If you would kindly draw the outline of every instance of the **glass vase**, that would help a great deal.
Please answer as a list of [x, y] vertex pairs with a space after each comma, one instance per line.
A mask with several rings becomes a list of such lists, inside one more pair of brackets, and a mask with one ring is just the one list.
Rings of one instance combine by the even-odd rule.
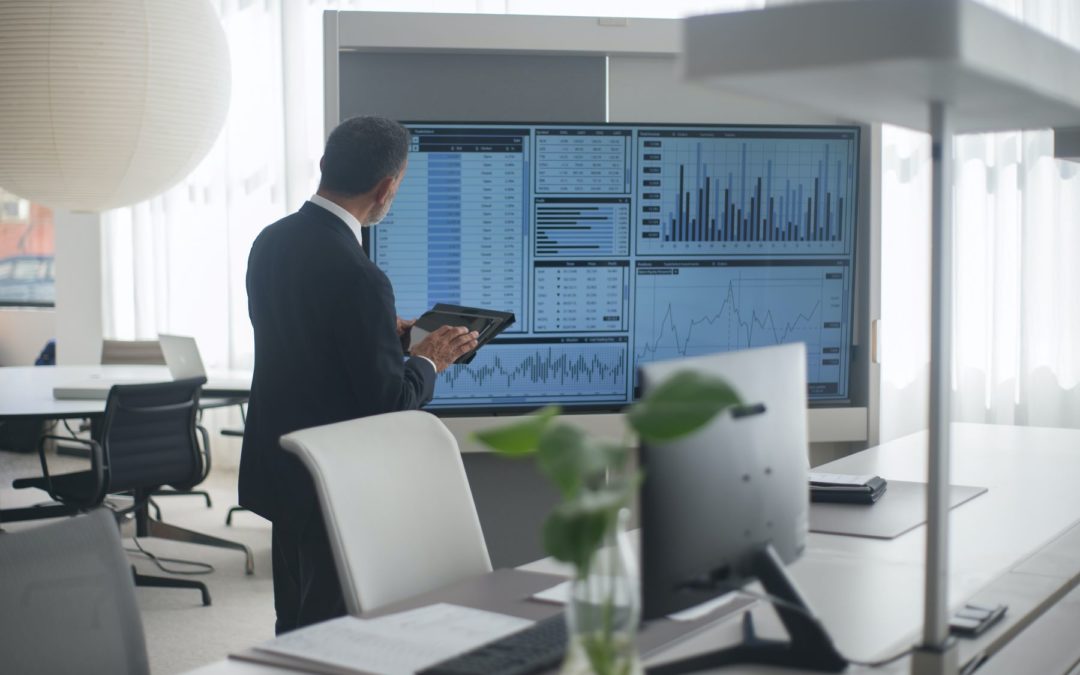
[[568, 648], [562, 671], [563, 675], [639, 675], [643, 672], [636, 646], [636, 633], [639, 625], [641, 606], [639, 579], [635, 554], [628, 537], [629, 510], [624, 508], [618, 514], [606, 533], [602, 545], [593, 555], [587, 569], [575, 571], [566, 612], [568, 627]]

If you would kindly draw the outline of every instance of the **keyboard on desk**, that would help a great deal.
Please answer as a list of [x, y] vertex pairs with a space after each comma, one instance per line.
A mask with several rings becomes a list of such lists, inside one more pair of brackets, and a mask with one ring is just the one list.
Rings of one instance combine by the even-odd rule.
[[418, 675], [526, 675], [556, 668], [564, 658], [567, 642], [566, 620], [564, 614], [560, 613], [536, 623], [528, 628], [419, 671]]

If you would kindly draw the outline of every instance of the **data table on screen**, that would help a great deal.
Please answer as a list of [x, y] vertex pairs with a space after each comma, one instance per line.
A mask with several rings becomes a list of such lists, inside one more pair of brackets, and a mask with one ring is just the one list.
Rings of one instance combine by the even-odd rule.
[[645, 255], [675, 253], [710, 255], [749, 253], [845, 254], [850, 251], [855, 219], [856, 144], [854, 132], [811, 132], [753, 131], [741, 132], [643, 130], [637, 140], [640, 182], [638, 253]]
[[680, 260], [638, 262], [636, 269], [634, 360], [638, 363], [796, 342], [806, 343], [808, 359], [808, 383], [816, 395], [839, 397], [846, 396], [846, 376], [840, 354], [848, 340], [844, 298], [850, 281], [847, 260], [825, 261], [786, 260], [776, 261], [694, 261]]
[[628, 384], [627, 337], [584, 338], [537, 338], [501, 340], [483, 347], [470, 364], [453, 366], [438, 376], [432, 407], [450, 407], [467, 403], [484, 401], [506, 405], [530, 405], [566, 399], [581, 403], [625, 401]]
[[630, 178], [630, 151], [631, 131], [627, 129], [538, 129], [536, 135], [536, 194], [627, 194], [631, 191]]
[[534, 268], [533, 329], [538, 332], [598, 332], [625, 331], [629, 328], [628, 305], [629, 297], [628, 260], [610, 261], [537, 261]]
[[402, 183], [390, 211], [376, 232], [377, 259], [394, 286], [399, 315], [417, 317], [436, 303], [477, 306], [524, 315], [524, 291], [519, 280], [524, 273], [528, 214], [525, 206], [528, 172], [528, 135], [501, 130], [501, 134], [448, 135], [415, 135], [406, 178]]

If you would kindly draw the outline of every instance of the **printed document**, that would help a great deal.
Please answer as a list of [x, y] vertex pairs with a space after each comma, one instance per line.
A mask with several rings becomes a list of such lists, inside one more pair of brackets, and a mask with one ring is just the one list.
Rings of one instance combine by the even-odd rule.
[[408, 675], [426, 667], [526, 628], [534, 622], [520, 618], [443, 603], [369, 620], [348, 616], [293, 631], [260, 646], [255, 649], [333, 667], [346, 672], [373, 675]]

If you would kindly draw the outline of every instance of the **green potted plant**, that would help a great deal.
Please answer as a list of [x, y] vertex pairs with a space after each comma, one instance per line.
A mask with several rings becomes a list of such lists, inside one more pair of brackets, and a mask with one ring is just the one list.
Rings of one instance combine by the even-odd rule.
[[699, 430], [725, 409], [742, 404], [738, 394], [723, 380], [684, 370], [671, 377], [629, 408], [625, 416], [627, 429], [623, 443], [609, 443], [592, 439], [577, 427], [557, 419], [559, 407], [547, 407], [517, 423], [477, 433], [476, 439], [506, 457], [534, 457], [541, 471], [553, 481], [563, 498], [546, 520], [543, 530], [544, 549], [553, 557], [572, 566], [573, 576], [566, 609], [569, 641], [563, 672], [602, 675], [628, 675], [642, 672], [634, 640], [640, 616], [640, 598], [635, 557], [627, 539], [628, 504], [644, 475], [629, 462], [636, 437], [650, 443], [667, 443]]

